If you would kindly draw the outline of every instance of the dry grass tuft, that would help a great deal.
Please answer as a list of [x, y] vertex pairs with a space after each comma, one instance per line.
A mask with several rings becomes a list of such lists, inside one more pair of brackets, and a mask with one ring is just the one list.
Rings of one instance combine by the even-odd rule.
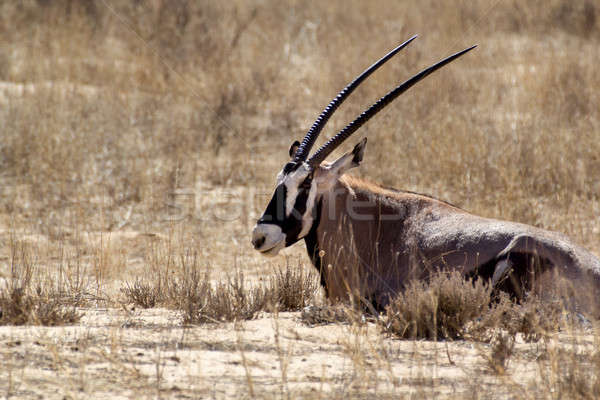
[[125, 296], [127, 300], [137, 306], [144, 308], [152, 308], [164, 301], [164, 295], [161, 291], [159, 286], [155, 286], [142, 280], [137, 280], [132, 284], [125, 282], [125, 286], [120, 289], [120, 290]]
[[0, 325], [35, 325], [50, 326], [69, 325], [77, 323], [81, 319], [81, 314], [76, 311], [74, 307], [66, 305], [59, 300], [52, 296], [44, 296], [32, 294], [25, 289], [17, 287], [5, 288], [0, 290]]
[[280, 268], [270, 279], [268, 290], [272, 303], [276, 305], [279, 311], [298, 311], [304, 308], [314, 301], [315, 296], [320, 287], [315, 275], [311, 270], [303, 269], [300, 265], [295, 268], [288, 265], [284, 269]]
[[434, 275], [429, 282], [415, 281], [411, 282], [403, 293], [393, 300], [386, 310], [385, 320], [382, 326], [385, 333], [401, 338], [456, 339], [464, 336], [466, 324], [482, 316], [489, 308], [493, 288], [479, 280], [477, 281], [467, 280], [457, 271], [449, 273], [442, 273]]
[[429, 282], [413, 281], [388, 307], [381, 325], [384, 332], [396, 337], [408, 339], [422, 338], [431, 339], [453, 339], [466, 338], [479, 341], [498, 342], [504, 333], [513, 337], [519, 333], [526, 342], [535, 342], [561, 330], [579, 325], [586, 318], [568, 307], [567, 301], [557, 296], [547, 295], [543, 297], [531, 294], [520, 302], [513, 301], [506, 293], [497, 293], [487, 283], [466, 279], [457, 271], [449, 273], [444, 272], [434, 275]]
[[492, 339], [491, 355], [487, 358], [488, 364], [488, 368], [495, 374], [502, 375], [506, 374], [510, 358], [513, 356], [515, 345], [515, 334], [506, 334], [501, 332]]
[[64, 292], [55, 290], [51, 282], [39, 279], [35, 283], [34, 276], [36, 271], [30, 250], [24, 245], [20, 243], [12, 243], [11, 265], [10, 274], [0, 285], [0, 325], [35, 325], [52, 326], [72, 324], [78, 322], [81, 316]]
[[165, 305], [184, 311], [184, 323], [205, 323], [253, 319], [259, 311], [298, 311], [313, 302], [319, 286], [314, 274], [301, 268], [288, 265], [280, 269], [262, 284], [247, 285], [243, 272], [238, 272], [223, 281], [212, 283], [209, 272], [201, 273], [194, 256], [190, 263], [183, 262], [177, 273], [157, 273], [153, 282], [137, 280], [132, 284], [126, 282], [121, 291], [129, 302], [144, 308], [150, 308], [160, 305]]
[[548, 394], [552, 394], [552, 398], [562, 398], [588, 400], [596, 399], [600, 397], [600, 353], [597, 349], [591, 352], [589, 350], [584, 352], [574, 347], [565, 346], [548, 350], [548, 360], [544, 364], [540, 366], [542, 382]]
[[545, 299], [538, 296], [531, 296], [521, 303], [514, 303], [505, 299], [500, 302], [500, 305], [496, 306], [497, 310], [502, 310], [502, 314], [497, 322], [495, 323], [497, 327], [507, 330], [510, 334], [514, 335], [518, 333], [522, 334], [523, 339], [528, 342], [536, 342], [564, 328], [571, 326], [574, 321], [569, 321], [564, 317], [567, 315], [574, 315], [566, 309], [561, 301]]
[[219, 282], [213, 287], [207, 275], [203, 276], [195, 272], [193, 272], [177, 285], [172, 286], [169, 296], [176, 306], [184, 312], [184, 323], [190, 324], [245, 320], [252, 319], [261, 311], [269, 307], [269, 299], [263, 287], [247, 288], [242, 273], [237, 273], [233, 278], [229, 278], [227, 282]]

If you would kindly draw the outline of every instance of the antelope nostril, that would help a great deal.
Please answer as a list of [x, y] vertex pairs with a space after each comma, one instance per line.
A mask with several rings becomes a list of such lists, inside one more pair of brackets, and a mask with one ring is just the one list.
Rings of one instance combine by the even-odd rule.
[[262, 236], [255, 237], [252, 239], [252, 243], [255, 249], [257, 249], [261, 247], [264, 244], [265, 240], [265, 236], [261, 235]]

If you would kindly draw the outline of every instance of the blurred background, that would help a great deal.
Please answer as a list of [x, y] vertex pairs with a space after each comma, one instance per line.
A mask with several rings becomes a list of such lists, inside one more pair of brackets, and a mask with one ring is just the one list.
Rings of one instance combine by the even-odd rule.
[[[593, 0], [556, 1], [478, 0], [444, 2], [434, 1], [279, 1], [31, 0], [0, 2], [0, 259], [6, 268], [16, 242], [28, 243], [40, 265], [71, 265], [74, 259], [109, 278], [145, 270], [151, 258], [175, 251], [195, 251], [216, 271], [238, 266], [258, 274], [287, 256], [268, 261], [253, 253], [248, 234], [265, 204], [293, 140], [301, 139], [319, 113], [345, 84], [393, 47], [417, 33], [421, 36], [362, 85], [333, 117], [318, 144], [323, 142], [386, 92], [421, 69], [458, 50], [477, 43], [479, 48], [423, 81], [393, 103], [337, 151], [348, 151], [361, 136], [370, 137], [364, 164], [354, 173], [388, 186], [431, 194], [483, 216], [510, 219], [566, 233], [579, 243], [600, 254], [600, 73], [600, 6]], [[283, 252], [308, 263], [302, 244]], [[156, 251], [157, 239], [169, 244]]]

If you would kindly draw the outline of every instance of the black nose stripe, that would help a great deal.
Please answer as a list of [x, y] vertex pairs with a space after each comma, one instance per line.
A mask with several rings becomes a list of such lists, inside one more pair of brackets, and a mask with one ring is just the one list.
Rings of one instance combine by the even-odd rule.
[[299, 163], [291, 162], [290, 162], [286, 164], [283, 169], [284, 174], [287, 174], [291, 172], [296, 170], [300, 165]]
[[285, 207], [287, 195], [287, 189], [284, 184], [279, 184], [276, 188], [273, 196], [263, 214], [257, 223], [269, 223], [279, 225], [283, 224], [285, 217]]

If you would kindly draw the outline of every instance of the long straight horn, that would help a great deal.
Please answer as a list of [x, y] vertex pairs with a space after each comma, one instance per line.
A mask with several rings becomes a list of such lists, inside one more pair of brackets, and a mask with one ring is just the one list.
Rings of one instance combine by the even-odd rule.
[[313, 167], [317, 166], [344, 141], [349, 137], [365, 123], [399, 96], [415, 84], [433, 72], [461, 56], [476, 47], [476, 45], [452, 55], [422, 71], [397, 87], [381, 98], [364, 112], [357, 118], [319, 148], [317, 152], [309, 159], [308, 163]]
[[386, 62], [415, 39], [418, 35], [415, 35], [391, 51], [364, 71], [342, 90], [328, 105], [319, 116], [307, 133], [295, 154], [294, 162], [304, 161], [307, 157], [319, 134], [331, 116], [344, 101], [365, 79]]

